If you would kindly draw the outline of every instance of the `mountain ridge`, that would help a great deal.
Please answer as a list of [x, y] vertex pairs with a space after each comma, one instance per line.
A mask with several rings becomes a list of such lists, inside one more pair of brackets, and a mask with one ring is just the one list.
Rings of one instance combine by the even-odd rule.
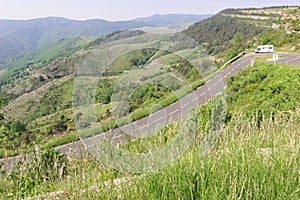
[[102, 36], [117, 31], [141, 28], [147, 26], [154, 26], [169, 25], [198, 21], [209, 16], [207, 15], [201, 15], [197, 16], [193, 15], [176, 14], [176, 17], [170, 17], [170, 15], [159, 15], [159, 21], [157, 18], [157, 14], [151, 17], [141, 18], [125, 21], [109, 21], [102, 19], [76, 20], [60, 17], [51, 16], [44, 18], [38, 18], [26, 20], [0, 20], [0, 63], [10, 57], [15, 55], [29, 52], [61, 39], [81, 37], [86, 35], [95, 36]]
[[212, 16], [212, 14], [197, 15], [195, 14], [178, 14], [172, 13], [170, 14], [155, 14], [149, 17], [143, 17], [134, 19], [133, 21], [146, 23], [157, 26], [164, 26], [176, 24], [181, 23], [197, 22]]

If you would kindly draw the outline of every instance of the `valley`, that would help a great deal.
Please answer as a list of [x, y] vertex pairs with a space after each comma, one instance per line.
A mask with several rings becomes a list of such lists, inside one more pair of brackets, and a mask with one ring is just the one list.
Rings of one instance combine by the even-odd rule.
[[[1, 198], [10, 197], [22, 198], [41, 195], [60, 190], [56, 196], [66, 199], [76, 196], [84, 199], [113, 198], [137, 199], [141, 197], [148, 199], [184, 198], [189, 199], [209, 198], [224, 199], [229, 195], [231, 199], [259, 199], [263, 195], [265, 199], [296, 199], [299, 195], [299, 123], [300, 39], [299, 6], [294, 6], [236, 9], [226, 9], [214, 15], [157, 15], [125, 22], [116, 22], [112, 28], [99, 33], [98, 21], [85, 21], [81, 27], [82, 32], [71, 31], [73, 34], [54, 32], [63, 30], [59, 26], [52, 32], [58, 36], [49, 40], [48, 35], [40, 35], [38, 44], [13, 55], [14, 49], [9, 50], [7, 55], [1, 54], [0, 72], [0, 154], [2, 171], [0, 184]], [[273, 45], [280, 59], [275, 63], [272, 59], [273, 54], [254, 54], [257, 45]], [[68, 24], [67, 19], [49, 18], [57, 23]], [[2, 28], [0, 19], [0, 34], [9, 34], [10, 28]], [[34, 155], [32, 161], [25, 160], [28, 153]], [[89, 151], [80, 156], [77, 151]], [[156, 189], [156, 184], [166, 189]], [[214, 187], [219, 189], [216, 194]]]

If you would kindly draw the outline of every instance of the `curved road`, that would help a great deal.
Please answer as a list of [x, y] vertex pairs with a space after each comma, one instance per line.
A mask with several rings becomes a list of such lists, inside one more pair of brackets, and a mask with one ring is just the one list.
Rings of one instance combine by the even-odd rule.
[[[83, 139], [83, 141], [78, 141], [60, 146], [55, 148], [56, 149], [63, 153], [68, 153], [70, 149], [74, 150], [78, 153], [85, 149], [91, 149], [101, 138], [109, 136], [113, 139], [115, 143], [121, 143], [126, 141], [126, 136], [122, 133], [126, 133], [134, 137], [143, 137], [150, 134], [172, 122], [178, 120], [187, 115], [191, 107], [196, 107], [207, 102], [211, 98], [215, 96], [223, 90], [225, 86], [225, 82], [228, 77], [238, 73], [241, 70], [251, 65], [253, 57], [254, 57], [266, 54], [256, 54], [252, 53], [246, 55], [230, 64], [228, 67], [220, 71], [206, 82], [204, 85], [199, 87], [192, 92], [181, 98], [176, 102], [158, 111], [127, 125], [111, 130], [92, 137]], [[300, 54], [282, 53], [278, 53], [281, 57], [278, 62], [299, 66], [300, 66]], [[5, 159], [0, 159], [0, 162], [4, 163], [3, 168], [10, 169], [12, 164], [18, 156]]]

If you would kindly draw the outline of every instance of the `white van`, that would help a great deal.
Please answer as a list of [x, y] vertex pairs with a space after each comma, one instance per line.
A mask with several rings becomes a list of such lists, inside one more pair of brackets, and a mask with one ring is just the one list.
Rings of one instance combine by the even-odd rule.
[[255, 51], [255, 53], [270, 53], [274, 52], [274, 46], [272, 45], [260, 45], [259, 47], [258, 45]]

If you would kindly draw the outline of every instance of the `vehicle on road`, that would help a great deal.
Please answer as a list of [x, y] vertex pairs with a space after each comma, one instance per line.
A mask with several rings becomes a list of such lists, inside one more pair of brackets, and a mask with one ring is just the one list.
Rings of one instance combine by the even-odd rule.
[[272, 45], [259, 45], [261, 46], [257, 46], [256, 50], [255, 48], [255, 53], [270, 53], [274, 52], [274, 46]]

